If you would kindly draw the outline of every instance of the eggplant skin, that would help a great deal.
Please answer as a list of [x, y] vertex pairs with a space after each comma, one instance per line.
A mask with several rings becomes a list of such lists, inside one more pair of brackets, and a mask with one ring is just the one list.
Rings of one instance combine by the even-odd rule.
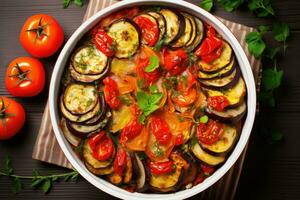
[[241, 75], [239, 68], [236, 68], [232, 73], [225, 77], [215, 79], [211, 80], [199, 80], [199, 83], [200, 81], [202, 87], [205, 87], [209, 89], [222, 90], [227, 90], [235, 86], [237, 82], [238, 82]]
[[191, 52], [200, 45], [201, 42], [203, 38], [204, 27], [202, 21], [199, 19], [195, 17], [194, 18], [196, 25], [196, 36], [194, 40], [191, 44], [187, 44], [189, 45], [185, 47], [185, 49], [187, 52]]
[[205, 109], [205, 113], [211, 118], [214, 119], [227, 123], [236, 123], [240, 121], [245, 115], [247, 112], [247, 107], [245, 102], [243, 101], [240, 105], [234, 108], [225, 109], [224, 111], [216, 111], [208, 107]]
[[166, 21], [166, 29], [165, 40], [166, 44], [171, 44], [177, 41], [184, 32], [185, 28], [185, 22], [184, 18], [181, 13], [173, 9], [171, 9], [173, 10], [164, 8], [160, 10], [161, 15], [162, 14]]
[[135, 22], [128, 18], [123, 18], [113, 22], [109, 27], [107, 32], [108, 34], [113, 40], [116, 44], [115, 57], [120, 58], [128, 58], [133, 56], [138, 50], [140, 46], [141, 40], [141, 32], [139, 27]]
[[107, 167], [103, 168], [95, 168], [88, 163], [89, 162], [84, 162], [85, 165], [88, 170], [92, 173], [98, 176], [108, 175], [113, 173], [114, 171], [113, 166], [111, 165]]
[[159, 32], [159, 37], [158, 41], [162, 40], [164, 38], [166, 30], [166, 21], [162, 14], [158, 12], [151, 11], [146, 14], [148, 14], [156, 18], [157, 21], [159, 26], [160, 34]]

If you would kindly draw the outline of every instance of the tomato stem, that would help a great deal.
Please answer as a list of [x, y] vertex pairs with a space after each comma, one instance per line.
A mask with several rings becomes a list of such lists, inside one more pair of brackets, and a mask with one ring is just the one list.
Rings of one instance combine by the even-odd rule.
[[6, 113], [6, 110], [9, 105], [5, 106], [3, 98], [1, 96], [0, 100], [1, 98], [1, 102], [2, 106], [1, 104], [0, 115], [0, 120], [1, 120], [3, 125], [6, 126], [6, 118], [16, 116], [12, 113]]
[[42, 17], [41, 17], [38, 23], [38, 24], [37, 28], [34, 28], [26, 30], [26, 32], [35, 32], [36, 34], [36, 36], [35, 41], [41, 37], [41, 36], [45, 36], [48, 37], [48, 35], [44, 32], [44, 28], [49, 24], [47, 23], [43, 25], [42, 24]]
[[17, 86], [18, 85], [24, 81], [27, 80], [27, 81], [31, 81], [27, 76], [27, 74], [31, 71], [29, 70], [23, 71], [20, 67], [18, 63], [15, 63], [17, 64], [13, 67], [16, 68], [18, 72], [17, 74], [9, 75], [9, 77], [15, 77], [19, 79], [17, 82]]

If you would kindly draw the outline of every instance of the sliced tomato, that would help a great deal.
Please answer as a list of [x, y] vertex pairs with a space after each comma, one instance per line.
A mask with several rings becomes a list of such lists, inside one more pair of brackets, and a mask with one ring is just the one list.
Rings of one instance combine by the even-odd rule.
[[178, 146], [184, 143], [184, 138], [183, 133], [182, 135], [181, 133], [177, 135], [175, 141], [175, 145]]
[[210, 120], [206, 123], [200, 123], [197, 128], [197, 134], [198, 140], [202, 143], [209, 145], [210, 145], [216, 142], [223, 136], [224, 132], [224, 124], [223, 124], [211, 119], [208, 119]]
[[193, 186], [197, 185], [203, 182], [206, 178], [205, 174], [203, 172], [199, 172], [194, 181], [193, 182]]
[[93, 42], [99, 50], [107, 56], [109, 56], [107, 57], [113, 56], [114, 52], [113, 42], [112, 38], [104, 31], [105, 30], [99, 29], [95, 35], [94, 34]]
[[121, 133], [120, 138], [120, 142], [121, 144], [125, 144], [128, 140], [135, 138], [136, 136], [140, 134], [143, 128], [143, 125], [140, 123], [139, 123], [138, 119], [134, 119], [134, 120], [129, 123], [129, 124], [124, 127]]
[[143, 127], [142, 131], [135, 137], [129, 140], [125, 143], [126, 148], [132, 151], [145, 151], [149, 138], [149, 132], [147, 127]]
[[201, 163], [200, 166], [204, 174], [207, 175], [207, 176], [212, 174], [215, 170], [216, 169], [212, 166], [210, 166], [206, 164]]
[[156, 43], [158, 39], [159, 35], [159, 28], [155, 22], [153, 22], [148, 18], [141, 15], [138, 16], [134, 18], [134, 22], [140, 27], [142, 33], [142, 37], [146, 44], [150, 46], [154, 46]]
[[173, 171], [174, 171], [174, 165], [173, 161], [169, 160], [169, 161], [162, 162], [150, 161], [149, 164], [150, 172], [153, 174], [158, 175], [162, 175], [170, 173]]
[[100, 161], [104, 161], [109, 159], [113, 156], [114, 150], [114, 145], [111, 139], [106, 135], [104, 131], [101, 131], [101, 132], [88, 140], [89, 145], [92, 151], [92, 154], [94, 158]]
[[220, 57], [220, 56], [222, 52], [222, 48], [219, 48], [217, 49], [213, 52], [207, 55], [202, 56], [201, 59], [207, 63], [210, 63], [214, 60]]
[[164, 68], [172, 75], [177, 75], [181, 73], [186, 69], [189, 64], [189, 60], [188, 55], [185, 51], [181, 49], [175, 50], [169, 50], [166, 48], [163, 49], [164, 64]]
[[106, 77], [103, 81], [104, 85], [104, 95], [106, 103], [110, 106], [111, 109], [115, 109], [118, 108], [121, 103], [120, 99], [118, 97], [119, 93], [116, 82], [110, 77]]
[[202, 58], [202, 56], [206, 56], [212, 53], [216, 50], [222, 47], [223, 41], [216, 37], [212, 36], [204, 39], [204, 40], [197, 50], [195, 51], [195, 55], [196, 55]]
[[123, 148], [119, 148], [116, 155], [114, 162], [114, 172], [119, 175], [122, 176], [126, 166], [127, 157], [127, 153], [126, 152]]
[[224, 96], [211, 96], [213, 97], [208, 97], [208, 106], [213, 109], [217, 111], [223, 111], [224, 109], [225, 108], [230, 104], [228, 99]]
[[163, 118], [154, 116], [154, 117], [151, 118], [150, 125], [151, 132], [153, 133], [156, 139], [160, 145], [164, 145], [168, 144], [170, 140], [172, 137], [172, 135], [169, 128], [167, 123], [166, 122]]

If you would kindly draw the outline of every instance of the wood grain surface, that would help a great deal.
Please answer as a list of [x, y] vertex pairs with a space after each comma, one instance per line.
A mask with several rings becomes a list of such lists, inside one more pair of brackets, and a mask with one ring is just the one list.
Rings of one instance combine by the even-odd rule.
[[[251, 200], [255, 199], [262, 200], [293, 200], [300, 199], [300, 99], [300, 68], [299, 64], [300, 26], [300, 1], [294, 0], [272, 0], [279, 20], [287, 22], [291, 28], [291, 36], [288, 42], [289, 47], [284, 58], [280, 59], [278, 65], [285, 71], [283, 85], [278, 92], [278, 106], [273, 110], [267, 110], [257, 118], [256, 123], [263, 122], [266, 126], [271, 123], [274, 128], [281, 130], [285, 137], [283, 143], [272, 145], [266, 144], [261, 136], [256, 132], [251, 136], [248, 155], [246, 159], [236, 197], [237, 200]], [[50, 14], [58, 20], [65, 32], [66, 41], [81, 23], [87, 3], [82, 9], [72, 5], [67, 9], [62, 9], [62, 0], [1, 0], [0, 15], [0, 95], [10, 96], [7, 92], [4, 85], [4, 76], [7, 65], [15, 57], [28, 55], [21, 46], [18, 39], [20, 29], [26, 18], [33, 14], [40, 13]], [[27, 119], [26, 124], [18, 136], [8, 141], [0, 142], [0, 164], [8, 154], [12, 158], [16, 173], [24, 175], [31, 175], [33, 169], [38, 169], [43, 173], [65, 172], [65, 170], [55, 166], [39, 162], [31, 159], [32, 150], [48, 94], [47, 93], [52, 71], [57, 55], [42, 60], [47, 72], [47, 86], [39, 96], [31, 98], [17, 100], [23, 104], [27, 112]], [[54, 185], [52, 191], [45, 196], [41, 190], [31, 190], [29, 181], [25, 181], [23, 191], [17, 195], [13, 195], [10, 191], [10, 181], [5, 177], [0, 177], [0, 199], [113, 199], [112, 197], [92, 186], [81, 177], [77, 183], [58, 183]], [[271, 24], [272, 20], [258, 18], [247, 12], [245, 8], [233, 13], [228, 13], [217, 7], [214, 14], [249, 26], [257, 26], [263, 24]], [[273, 34], [267, 34], [267, 39], [271, 38]], [[198, 0], [191, 1], [197, 4]]]

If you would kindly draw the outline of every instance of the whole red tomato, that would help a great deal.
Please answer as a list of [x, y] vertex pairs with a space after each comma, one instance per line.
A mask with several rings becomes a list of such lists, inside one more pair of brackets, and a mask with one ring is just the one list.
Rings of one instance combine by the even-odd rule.
[[6, 97], [0, 96], [0, 140], [4, 140], [8, 139], [12, 137], [23, 127], [25, 120], [25, 113], [24, 109], [21, 104], [11, 99]]
[[32, 55], [36, 57], [41, 58], [48, 57], [54, 54], [61, 46], [64, 40], [64, 35], [63, 31], [61, 27], [55, 19], [51, 16], [44, 14], [38, 14], [30, 17], [26, 20], [21, 30], [20, 35], [20, 41], [25, 50]]
[[45, 85], [45, 73], [43, 65], [40, 61], [34, 58], [26, 57], [19, 57], [10, 62], [6, 72], [5, 81], [6, 87], [10, 94], [19, 97], [31, 97], [36, 95], [40, 93], [43, 89]]

